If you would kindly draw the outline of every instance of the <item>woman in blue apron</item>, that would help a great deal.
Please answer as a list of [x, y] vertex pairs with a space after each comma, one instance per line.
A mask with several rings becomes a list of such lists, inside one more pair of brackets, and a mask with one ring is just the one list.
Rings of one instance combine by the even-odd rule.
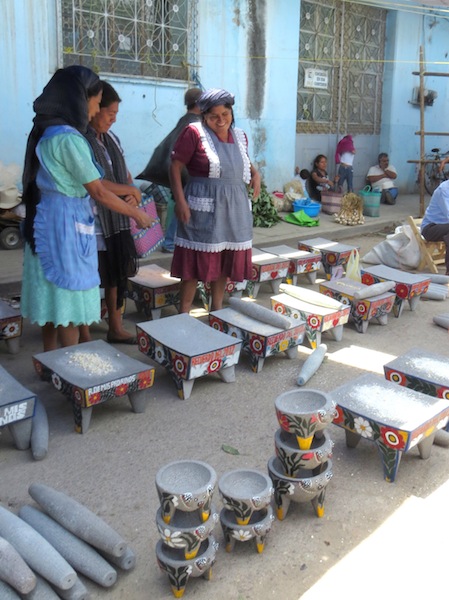
[[[25, 242], [21, 306], [22, 315], [41, 326], [44, 351], [56, 349], [59, 341], [63, 347], [87, 340], [80, 337], [80, 327], [100, 321], [100, 299], [97, 250], [93, 215], [90, 200], [90, 196], [114, 210], [133, 217], [141, 227], [151, 226], [151, 220], [144, 212], [130, 206], [104, 187], [101, 181], [102, 174], [94, 161], [90, 146], [82, 134], [86, 131], [89, 120], [98, 112], [102, 94], [102, 84], [96, 74], [86, 67], [72, 66], [57, 71], [34, 103], [34, 126], [28, 139], [23, 176], [23, 199], [27, 208], [23, 231]], [[87, 326], [82, 329], [88, 336]]]
[[[260, 191], [260, 176], [248, 157], [246, 136], [242, 130], [234, 127], [233, 106], [235, 97], [225, 90], [212, 89], [203, 93], [197, 102], [202, 114], [202, 121], [188, 125], [180, 135], [173, 149], [170, 175], [178, 222], [171, 272], [173, 276], [181, 278], [181, 291], [180, 312], [190, 312], [198, 281], [211, 282], [211, 310], [221, 310], [227, 280], [240, 281], [251, 278], [252, 260], [252, 235], [253, 223], [251, 205], [247, 186], [253, 187], [253, 199], [258, 198]], [[181, 173], [185, 165], [190, 176], [185, 188], [182, 187]]]

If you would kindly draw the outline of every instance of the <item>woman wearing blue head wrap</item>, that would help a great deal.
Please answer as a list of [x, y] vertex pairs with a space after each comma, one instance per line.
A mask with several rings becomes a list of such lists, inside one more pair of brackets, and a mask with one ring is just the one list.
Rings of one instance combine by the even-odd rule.
[[[252, 220], [251, 203], [248, 193], [248, 184], [253, 190], [253, 197], [257, 198], [260, 192], [260, 176], [250, 161], [247, 150], [247, 138], [242, 130], [234, 127], [233, 113], [234, 95], [222, 89], [210, 89], [202, 94], [197, 102], [202, 114], [202, 122], [189, 124], [180, 135], [173, 149], [170, 175], [172, 190], [176, 203], [178, 225], [171, 271], [173, 276], [181, 278], [181, 293], [180, 312], [190, 312], [198, 281], [210, 282], [212, 299], [211, 310], [221, 310], [227, 280], [240, 281], [251, 278], [252, 262]], [[181, 174], [185, 166], [190, 176], [184, 190], [182, 185]]]

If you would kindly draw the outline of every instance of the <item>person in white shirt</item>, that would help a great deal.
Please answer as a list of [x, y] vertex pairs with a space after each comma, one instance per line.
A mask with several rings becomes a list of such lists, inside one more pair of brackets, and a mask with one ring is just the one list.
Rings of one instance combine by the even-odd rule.
[[445, 181], [438, 186], [433, 194], [424, 215], [421, 226], [421, 233], [426, 241], [441, 241], [445, 243], [446, 247], [445, 265], [446, 267], [446, 275], [449, 275], [449, 181]]
[[395, 204], [398, 193], [398, 189], [395, 184], [395, 181], [397, 177], [397, 171], [395, 167], [389, 163], [389, 157], [387, 153], [380, 153], [378, 157], [378, 165], [372, 166], [369, 170], [367, 176], [368, 181], [374, 190], [378, 190], [382, 192], [381, 198], [381, 202], [386, 204], [393, 205]]

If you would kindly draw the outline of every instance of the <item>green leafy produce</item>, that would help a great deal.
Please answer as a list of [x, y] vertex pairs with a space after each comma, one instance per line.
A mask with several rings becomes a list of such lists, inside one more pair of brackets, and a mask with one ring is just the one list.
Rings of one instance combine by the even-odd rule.
[[255, 201], [252, 197], [252, 190], [250, 190], [250, 196], [252, 201], [253, 213], [253, 225], [256, 227], [271, 227], [281, 220], [273, 203], [271, 195], [267, 190], [266, 185], [262, 182], [260, 195]]

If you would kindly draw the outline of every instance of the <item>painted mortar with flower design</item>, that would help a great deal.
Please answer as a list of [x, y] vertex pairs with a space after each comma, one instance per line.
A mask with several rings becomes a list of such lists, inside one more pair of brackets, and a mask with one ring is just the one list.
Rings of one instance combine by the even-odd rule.
[[180, 460], [169, 463], [161, 468], [156, 475], [155, 481], [161, 507], [161, 516], [164, 523], [169, 524], [174, 516], [176, 510], [188, 512], [198, 511], [202, 523], [209, 519], [211, 512], [211, 503], [217, 480], [217, 476], [215, 470], [205, 462], [193, 460]]
[[28, 449], [30, 446], [32, 430], [32, 418], [34, 414], [37, 401], [36, 395], [24, 387], [1, 366], [0, 367], [0, 433], [3, 426], [7, 426], [11, 434], [17, 449], [22, 450]]
[[185, 559], [188, 560], [195, 558], [202, 542], [209, 537], [218, 521], [219, 516], [214, 507], [212, 505], [210, 515], [208, 519], [202, 523], [199, 520], [196, 512], [190, 512], [176, 511], [169, 523], [165, 522], [162, 516], [162, 510], [160, 507], [156, 514], [156, 523], [161, 538], [164, 543], [170, 547], [183, 550]]
[[224, 508], [220, 513], [220, 521], [225, 541], [225, 548], [228, 553], [233, 550], [236, 541], [246, 542], [254, 539], [258, 553], [262, 553], [264, 549], [266, 535], [270, 532], [274, 519], [273, 508], [269, 505], [260, 511], [253, 512], [247, 525], [237, 525], [234, 511]]
[[179, 307], [180, 297], [180, 279], [171, 277], [170, 272], [163, 268], [155, 264], [141, 266], [135, 276], [128, 279], [130, 288], [129, 296], [135, 303], [137, 311], [141, 312], [151, 319], [158, 319], [161, 315], [162, 308], [169, 306], [174, 306]]
[[315, 434], [320, 432], [331, 423], [335, 416], [335, 402], [324, 392], [309, 388], [303, 388], [282, 393], [275, 400], [275, 405], [276, 413], [279, 424], [283, 430], [296, 436], [298, 445], [301, 450], [306, 450], [310, 449]]
[[430, 283], [430, 279], [424, 274], [413, 274], [383, 265], [374, 265], [376, 266], [364, 267], [361, 271], [361, 279], [363, 284], [370, 285], [386, 281], [395, 281], [396, 285], [394, 290], [396, 297], [393, 309], [393, 314], [398, 318], [402, 313], [405, 301], [408, 300], [410, 310], [415, 310], [422, 295], [428, 290]]
[[314, 437], [311, 444], [310, 449], [304, 450], [298, 449], [298, 443], [295, 435], [287, 432], [280, 428], [275, 432], [275, 449], [277, 458], [281, 461], [284, 474], [290, 477], [296, 477], [298, 472], [303, 469], [312, 470], [326, 462], [332, 455], [334, 443], [331, 439], [327, 430], [322, 430], [322, 438]]
[[201, 543], [197, 556], [193, 559], [189, 560], [185, 560], [183, 551], [166, 545], [162, 540], [158, 541], [156, 547], [156, 555], [158, 564], [161, 570], [167, 573], [170, 583], [173, 595], [177, 598], [182, 598], [189, 578], [202, 577], [210, 581], [212, 567], [215, 563], [217, 551], [219, 545], [211, 534], [208, 538]]
[[273, 293], [278, 293], [280, 284], [287, 276], [290, 264], [290, 260], [254, 247], [252, 247], [252, 270], [251, 279], [247, 284], [247, 290], [249, 297], [256, 298], [258, 294], [261, 284], [266, 282], [270, 283]]
[[366, 374], [355, 379], [348, 383], [333, 390], [330, 395], [337, 404], [335, 421], [333, 423], [345, 429], [347, 447], [355, 448], [362, 438], [376, 443], [382, 461], [385, 480], [392, 483], [395, 479], [402, 454], [417, 445], [421, 458], [429, 458], [436, 431], [446, 426], [449, 420], [449, 405], [445, 399], [433, 397], [399, 385], [372, 374]]
[[317, 271], [321, 268], [321, 252], [309, 252], [295, 249], [286, 245], [278, 245], [264, 248], [265, 251], [277, 255], [290, 261], [287, 277], [286, 278], [288, 282], [290, 279], [293, 285], [297, 285], [298, 275], [305, 275], [311, 284], [315, 284]]
[[270, 478], [264, 473], [256, 470], [246, 469], [237, 469], [228, 472], [221, 476], [218, 483], [218, 488], [225, 508], [233, 512], [235, 516], [235, 520], [237, 524], [242, 526], [248, 524], [254, 511], [259, 511], [263, 509], [270, 503], [273, 492], [273, 488]]
[[311, 501], [317, 516], [321, 518], [324, 514], [324, 503], [326, 488], [333, 475], [332, 466], [332, 461], [328, 460], [321, 465], [312, 470], [306, 469], [301, 469], [297, 472], [297, 476], [293, 478], [284, 474], [282, 463], [277, 457], [273, 456], [268, 460], [268, 472], [272, 480], [274, 488], [274, 498], [276, 509], [276, 513], [279, 520], [283, 520], [286, 516], [291, 502], [303, 503]]

